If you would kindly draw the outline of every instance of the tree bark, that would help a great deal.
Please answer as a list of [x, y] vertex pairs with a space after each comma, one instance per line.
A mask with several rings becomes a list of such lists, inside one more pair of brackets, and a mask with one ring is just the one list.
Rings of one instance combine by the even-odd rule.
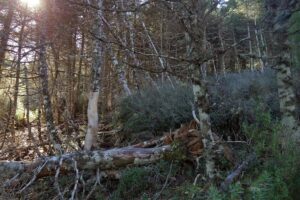
[[197, 120], [200, 126], [200, 130], [204, 137], [203, 143], [205, 148], [206, 154], [205, 153], [206, 165], [206, 173], [211, 180], [215, 177], [215, 163], [214, 158], [213, 147], [215, 144], [213, 133], [211, 129], [211, 125], [209, 113], [209, 105], [207, 88], [204, 81], [202, 79], [200, 82], [196, 84], [194, 83], [193, 85], [194, 101], [197, 108], [198, 114], [198, 118]]
[[88, 118], [88, 126], [86, 135], [85, 139], [85, 143], [84, 150], [91, 150], [91, 148], [96, 146], [95, 142], [97, 141], [95, 139], [98, 128], [99, 115], [98, 112], [98, 102], [100, 90], [100, 73], [103, 62], [103, 48], [101, 42], [98, 38], [103, 38], [104, 34], [103, 33], [103, 23], [102, 18], [103, 0], [96, 0], [98, 1], [93, 1], [99, 9], [95, 15], [95, 21], [93, 25], [93, 33], [95, 36], [93, 43], [92, 62], [92, 72], [91, 76], [92, 76], [91, 90], [89, 96], [88, 108], [87, 112]]
[[[235, 66], [235, 70], [239, 72], [241, 71], [241, 68], [238, 56], [238, 50], [235, 44], [233, 48], [234, 49], [235, 59], [236, 61]], [[235, 32], [233, 28], [232, 32], [234, 45], [235, 43], [236, 45], [237, 41], [236, 43]]]
[[255, 24], [255, 36], [256, 40], [257, 50], [258, 55], [261, 69], [262, 73], [264, 71], [265, 65], [264, 61], [262, 57], [263, 56], [261, 46], [261, 42], [259, 40], [259, 35], [258, 30], [256, 16], [254, 20]]
[[276, 62], [278, 91], [280, 106], [280, 110], [282, 115], [281, 118], [282, 125], [287, 128], [289, 133], [291, 130], [292, 137], [299, 141], [300, 141], [300, 133], [299, 128], [298, 121], [296, 117], [296, 103], [295, 94], [293, 86], [292, 76], [291, 71], [291, 59], [289, 50], [291, 49], [288, 39], [289, 20], [295, 10], [300, 8], [299, 1], [289, 0], [284, 0], [280, 1], [266, 1], [266, 6], [269, 16], [273, 16], [270, 21], [272, 30], [272, 35], [274, 43], [273, 56], [277, 57]]
[[79, 66], [78, 71], [77, 86], [76, 90], [77, 96], [77, 101], [76, 99], [77, 104], [76, 107], [80, 108], [81, 105], [82, 107], [83, 102], [80, 102], [81, 98], [81, 93], [82, 91], [81, 84], [82, 86], [81, 81], [83, 61], [84, 57], [83, 59], [85, 52], [84, 54], [85, 48], [85, 34], [83, 30], [82, 29], [81, 36], [81, 44], [80, 51]]
[[[206, 69], [207, 65], [207, 61], [203, 61], [196, 65], [192, 64], [191, 68], [196, 76], [194, 77], [197, 82], [194, 81], [192, 86], [194, 98], [194, 102], [195, 108], [192, 109], [193, 116], [198, 123], [200, 131], [203, 136], [203, 142], [205, 154], [205, 164], [206, 174], [210, 180], [215, 177], [215, 153], [213, 152], [213, 148], [215, 144], [213, 136], [213, 133], [211, 129], [211, 125], [209, 113], [209, 103], [207, 87], [204, 79], [205, 79], [206, 74], [202, 72], [202, 79], [200, 79], [201, 75], [201, 70]], [[208, 54], [207, 51], [207, 22], [202, 19], [198, 12], [196, 12], [193, 21], [186, 25], [188, 27], [196, 27], [196, 32], [186, 32], [187, 48], [187, 58], [193, 59], [200, 54]], [[201, 10], [202, 4], [198, 0], [197, 9]], [[197, 32], [201, 32], [201, 35], [197, 36]], [[198, 111], [198, 115], [196, 114], [196, 110]], [[201, 27], [201, 29], [197, 28]], [[199, 44], [199, 40], [201, 43]]]
[[[144, 22], [142, 22], [142, 25], [146, 34], [148, 40], [150, 45], [152, 48], [155, 54], [158, 58], [160, 65], [160, 66], [162, 70], [166, 70], [165, 61], [160, 55], [154, 43], [146, 26]], [[173, 83], [169, 75], [167, 74], [165, 74], [167, 78], [172, 86], [172, 88], [173, 86], [174, 88]], [[162, 81], [164, 78], [164, 72], [162, 75]]]
[[12, 139], [15, 143], [15, 122], [18, 100], [19, 91], [20, 73], [21, 64], [22, 54], [23, 43], [24, 35], [24, 31], [26, 20], [26, 15], [23, 20], [22, 18], [21, 28], [19, 33], [18, 44], [17, 56], [16, 71], [16, 79], [14, 88], [13, 103], [12, 109], [12, 113], [11, 118], [12, 116], [11, 123], [11, 127]]
[[[219, 59], [220, 68], [222, 71], [223, 75], [226, 75], [225, 57], [225, 53], [221, 53], [223, 54], [219, 55], [220, 58]], [[225, 49], [224, 46], [225, 48], [224, 42], [222, 36], [221, 30], [221, 26], [219, 24], [218, 31], [218, 35], [220, 43], [221, 49], [223, 52]]]
[[[26, 121], [28, 133], [29, 140], [34, 144], [34, 149], [35, 153], [39, 156], [41, 156], [41, 153], [40, 153], [38, 148], [37, 141], [36, 141], [32, 132], [31, 124], [30, 119], [30, 99], [29, 88], [28, 73], [27, 66], [24, 66], [24, 72], [25, 92], [26, 96], [25, 99], [26, 117]], [[40, 141], [41, 143], [43, 142], [41, 141]]]
[[[79, 170], [93, 170], [98, 168], [101, 170], [109, 170], [122, 168], [127, 166], [142, 165], [152, 163], [157, 161], [160, 159], [179, 159], [199, 157], [203, 152], [204, 148], [202, 139], [203, 139], [201, 132], [197, 128], [198, 124], [194, 121], [184, 124], [178, 129], [171, 133], [160, 138], [142, 142], [134, 145], [120, 148], [115, 148], [108, 150], [86, 151], [68, 153], [58, 156], [52, 156], [30, 162], [0, 161], [0, 177], [7, 175], [11, 177], [19, 173], [35, 173], [35, 177], [40, 177], [54, 175], [57, 169], [60, 167], [60, 171], [67, 173], [73, 171], [74, 162], [76, 162]], [[181, 145], [172, 148], [174, 142]], [[182, 156], [178, 156], [178, 150], [180, 150]], [[173, 156], [172, 152], [176, 152]]]
[[116, 148], [108, 150], [103, 151], [99, 150], [97, 151], [68, 153], [60, 156], [54, 156], [36, 160], [32, 162], [21, 162], [13, 161], [9, 162], [5, 161], [0, 161], [0, 177], [5, 178], [1, 180], [9, 179], [19, 173], [37, 173], [34, 174], [37, 178], [54, 175], [59, 167], [62, 173], [66, 173], [74, 171], [74, 162], [76, 162], [79, 170], [92, 170], [96, 169], [105, 170], [117, 169], [122, 168], [128, 166], [138, 166], [156, 162], [164, 157], [167, 153], [171, 152], [171, 147], [168, 145], [164, 145], [166, 146], [151, 148], [140, 148], [132, 147]]
[[[247, 26], [248, 38], [250, 38], [248, 42], [249, 44], [249, 54], [252, 55], [253, 53], [252, 45], [251, 36], [250, 27], [250, 23], [248, 22]], [[253, 58], [250, 58], [250, 62], [249, 65], [252, 72], [254, 69], [254, 62]]]
[[60, 92], [60, 87], [58, 83], [59, 72], [60, 68], [60, 49], [57, 49], [60, 47], [56, 47], [53, 43], [51, 46], [51, 51], [53, 56], [54, 66], [54, 71], [52, 79], [52, 83], [54, 87], [53, 86], [52, 95], [54, 96], [53, 101], [54, 118], [57, 124], [59, 124], [61, 120], [60, 119], [61, 117], [60, 102], [59, 95], [60, 97], [59, 90]]
[[109, 47], [109, 52], [110, 50], [112, 62], [116, 70], [119, 77], [119, 81], [121, 84], [125, 92], [126, 96], [130, 96], [132, 93], [128, 85], [125, 72], [123, 63], [119, 62], [115, 53], [112, 48], [113, 47]]
[[0, 80], [2, 76], [2, 69], [5, 57], [5, 53], [7, 49], [8, 39], [9, 41], [9, 36], [11, 29], [11, 25], [13, 17], [14, 12], [14, 8], [15, 2], [14, 0], [10, 0], [8, 4], [9, 8], [7, 16], [4, 22], [3, 28], [3, 32], [0, 35], [1, 35], [0, 42]]
[[45, 116], [49, 138], [55, 149], [57, 153], [62, 153], [62, 149], [60, 143], [61, 143], [56, 129], [53, 121], [53, 117], [51, 100], [48, 85], [48, 66], [46, 58], [46, 48], [45, 44], [46, 40], [46, 24], [47, 14], [45, 9], [41, 14], [40, 17], [41, 20], [39, 26], [39, 42], [40, 48], [38, 54], [39, 52], [39, 72], [42, 86], [42, 90], [43, 100], [45, 112]]

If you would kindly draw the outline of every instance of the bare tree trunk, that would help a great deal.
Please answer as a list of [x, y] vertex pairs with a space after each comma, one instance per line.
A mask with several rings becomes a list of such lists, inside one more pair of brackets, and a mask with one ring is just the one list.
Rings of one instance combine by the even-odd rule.
[[53, 87], [52, 91], [52, 95], [54, 95], [53, 102], [54, 108], [53, 106], [54, 113], [54, 117], [56, 121], [56, 123], [60, 123], [60, 119], [61, 113], [59, 103], [59, 95], [60, 87], [58, 81], [59, 72], [60, 66], [60, 54], [59, 50], [57, 50], [55, 45], [53, 44], [52, 43], [51, 48], [54, 59], [54, 76], [52, 79], [52, 83], [54, 87]]
[[74, 92], [75, 80], [74, 78], [76, 66], [76, 42], [77, 32], [76, 30], [72, 30], [69, 37], [67, 38], [68, 42], [69, 55], [67, 59], [68, 66], [67, 67], [67, 72], [66, 76], [67, 82], [67, 91], [66, 104], [65, 111], [67, 111], [65, 114], [65, 121], [72, 120], [74, 116], [75, 96], [76, 93]]
[[259, 40], [259, 35], [258, 30], [256, 16], [254, 21], [255, 23], [255, 35], [257, 47], [257, 51], [261, 67], [261, 71], [264, 71], [265, 65], [264, 61], [262, 57], [261, 44], [261, 42]]
[[[219, 59], [220, 65], [221, 70], [222, 68], [223, 75], [226, 75], [226, 70], [224, 56], [225, 58], [225, 54], [223, 52], [220, 56], [219, 54], [220, 58]], [[218, 31], [218, 35], [221, 47], [221, 50], [224, 51], [225, 47], [224, 48], [224, 43], [221, 32], [221, 28], [219, 25]]]
[[215, 144], [212, 130], [211, 129], [210, 115], [208, 114], [209, 110], [208, 91], [204, 81], [200, 81], [199, 83], [194, 83], [193, 85], [194, 101], [197, 108], [198, 114], [198, 118], [197, 120], [200, 126], [200, 130], [204, 137], [203, 142], [205, 151], [206, 151], [205, 157], [206, 161], [206, 173], [211, 180], [215, 177], [215, 168], [214, 153], [212, 149]]
[[[158, 57], [161, 68], [164, 70], [166, 69], [165, 62], [164, 60], [160, 55], [148, 31], [144, 22], [142, 22], [142, 25], [145, 31], [147, 37], [149, 41], [150, 45], [152, 48], [157, 57]], [[173, 87], [174, 87], [173, 84], [173, 83], [169, 75], [167, 74], [166, 73], [167, 78], [170, 82]], [[162, 76], [164, 75], [163, 73]], [[162, 78], [163, 80], [163, 77]]]
[[[123, 168], [127, 166], [139, 166], [157, 162], [159, 160], [163, 159], [167, 153], [171, 152], [171, 147], [168, 145], [164, 145], [166, 146], [151, 148], [144, 148], [130, 147], [116, 148], [104, 151], [78, 152], [64, 154], [60, 156], [56, 156], [48, 157], [31, 162], [19, 162], [13, 161], [9, 162], [5, 161], [0, 161], [0, 176], [2, 180], [6, 180], [14, 176], [19, 173], [22, 174], [34, 173], [34, 180], [42, 177], [54, 175], [58, 169], [65, 174], [69, 172], [74, 172], [74, 162], [76, 162], [78, 170], [93, 170], [98, 169], [103, 170], [107, 170]], [[7, 181], [5, 185], [9, 186], [13, 182]]]
[[[133, 22], [134, 20], [135, 22], [136, 18], [137, 15], [135, 14], [133, 21], [130, 18], [127, 18], [127, 14], [125, 13], [122, 18], [122, 23], [127, 27], [129, 34], [129, 42], [130, 50], [128, 49], [126, 49], [126, 51], [129, 56], [129, 57], [133, 59], [133, 64], [138, 67], [142, 66], [141, 65], [141, 63], [135, 53], [135, 31], [136, 31], [133, 26]], [[135, 80], [135, 87], [138, 91], [141, 86], [141, 75], [137, 69], [135, 69], [134, 68], [133, 73]], [[155, 82], [152, 78], [149, 72], [146, 72], [146, 77], [149, 81], [152, 84], [157, 87], [156, 83]], [[124, 7], [124, 2], [125, 1], [121, 0], [121, 3], [122, 9], [126, 9]], [[135, 5], [137, 8], [140, 4], [140, 2], [139, 1], [135, 1]], [[124, 47], [126, 46], [126, 45], [123, 40], [122, 42]]]
[[[202, 38], [203, 36], [202, 40], [202, 44], [201, 49], [202, 47], [203, 52], [205, 52], [208, 45], [206, 44], [208, 43], [207, 38], [207, 27], [205, 26], [203, 26], [203, 31]], [[207, 76], [207, 62], [203, 62], [205, 63], [202, 63], [200, 67], [203, 80], [205, 80]]]
[[[234, 50], [236, 61], [235, 65], [235, 69], [239, 72], [241, 71], [241, 67], [239, 61], [238, 55], [238, 51], [236, 45], [234, 45]], [[236, 41], [235, 34], [234, 30], [232, 31], [234, 44], [238, 43]]]
[[[17, 173], [34, 173], [34, 177], [37, 178], [54, 175], [57, 169], [64, 173], [74, 172], [73, 163], [77, 163], [78, 170], [92, 170], [96, 169], [105, 170], [120, 169], [129, 166], [143, 165], [156, 162], [161, 159], [176, 159], [175, 153], [179, 150], [189, 159], [203, 155], [203, 144], [202, 140], [203, 138], [201, 132], [197, 128], [197, 124], [194, 120], [192, 122], [184, 124], [178, 129], [171, 133], [160, 138], [147, 141], [144, 141], [134, 145], [120, 148], [115, 148], [107, 150], [100, 150], [88, 152], [84, 151], [64, 154], [60, 156], [54, 156], [38, 159], [32, 162], [20, 162], [8, 161], [0, 162], [0, 178], [5, 179], [3, 176], [13, 176]], [[172, 148], [174, 143], [181, 143], [180, 147]], [[228, 156], [225, 155], [225, 158], [231, 161]], [[182, 155], [178, 159], [182, 160]]]
[[293, 10], [299, 9], [300, 6], [298, 1], [288, 0], [273, 2], [266, 2], [266, 7], [268, 10], [270, 16], [275, 16], [271, 19], [273, 36], [274, 43], [273, 56], [277, 57], [276, 63], [277, 75], [278, 92], [280, 105], [280, 110], [282, 115], [281, 118], [282, 125], [287, 128], [289, 128], [287, 132], [291, 132], [291, 136], [299, 142], [300, 140], [300, 132], [298, 122], [296, 118], [296, 103], [295, 94], [293, 86], [292, 76], [291, 71], [291, 61], [290, 54], [289, 50], [291, 49], [288, 40], [288, 34], [289, 20], [293, 13]]
[[113, 52], [112, 47], [109, 47], [109, 49], [111, 56], [112, 62], [117, 72], [119, 77], [119, 81], [121, 84], [124, 90], [126, 95], [129, 96], [132, 94], [132, 93], [128, 85], [128, 83], [126, 79], [126, 75], [124, 69], [124, 65], [120, 62], [118, 60], [116, 56], [115, 52]]
[[[249, 54], [252, 55], [253, 55], [252, 43], [251, 39], [250, 24], [248, 21], [247, 27], [249, 42], [248, 41], [249, 45]], [[254, 64], [253, 59], [251, 56], [249, 65], [252, 72], [254, 69]]]
[[82, 89], [81, 88], [81, 77], [82, 71], [83, 59], [85, 47], [85, 34], [83, 30], [81, 33], [82, 34], [81, 37], [82, 37], [81, 40], [80, 55], [79, 62], [78, 74], [77, 85], [76, 93], [77, 91], [77, 102], [76, 100], [78, 107], [79, 108], [81, 101], [80, 103]]
[[[25, 100], [26, 116], [26, 120], [27, 128], [28, 132], [29, 140], [31, 140], [34, 145], [34, 150], [37, 155], [41, 156], [41, 152], [40, 154], [37, 144], [37, 142], [34, 137], [32, 132], [30, 118], [30, 108], [29, 89], [28, 72], [27, 68], [28, 67], [24, 66], [24, 70], [25, 88], [25, 93], [26, 95]], [[43, 142], [41, 141], [40, 141], [41, 143]]]
[[[192, 112], [193, 116], [197, 122], [200, 126], [200, 130], [204, 137], [202, 141], [204, 146], [205, 153], [206, 167], [206, 173], [209, 178], [212, 179], [215, 177], [215, 167], [214, 154], [212, 150], [214, 143], [211, 128], [210, 117], [208, 113], [209, 109], [208, 92], [204, 80], [200, 80], [201, 69], [199, 65], [197, 69], [197, 67], [192, 64], [190, 67], [194, 72], [197, 76], [193, 78], [199, 82], [194, 82], [192, 86], [194, 98], [194, 104], [197, 108], [193, 108]], [[195, 43], [190, 36], [189, 33], [185, 33], [185, 39], [187, 44], [186, 51], [187, 58], [192, 58], [195, 49]], [[202, 44], [202, 48], [206, 47], [206, 33], [203, 32]], [[198, 111], [198, 115], [196, 115], [196, 111]]]
[[268, 46], [267, 46], [265, 38], [261, 29], [259, 30], [259, 34], [262, 46], [262, 51], [263, 55], [267, 57], [268, 53], [269, 49], [268, 51]]
[[8, 42], [11, 29], [11, 25], [13, 17], [14, 12], [15, 0], [10, 0], [8, 3], [9, 8], [8, 13], [4, 22], [3, 28], [3, 32], [0, 35], [1, 35], [0, 40], [0, 80], [2, 76], [2, 68], [4, 61], [5, 57], [5, 53], [7, 49], [7, 44]]
[[95, 21], [93, 25], [93, 33], [96, 37], [93, 42], [92, 62], [92, 72], [91, 77], [92, 75], [91, 90], [89, 96], [88, 108], [87, 112], [88, 118], [88, 126], [86, 135], [85, 139], [85, 143], [84, 150], [90, 150], [94, 147], [96, 147], [96, 136], [98, 129], [99, 114], [98, 113], [98, 102], [100, 90], [100, 75], [101, 69], [103, 62], [103, 48], [99, 38], [103, 38], [104, 35], [103, 30], [103, 25], [102, 16], [103, 14], [101, 9], [103, 8], [103, 0], [94, 1], [99, 9], [100, 8], [97, 12], [95, 17]]
[[53, 121], [53, 117], [51, 100], [49, 92], [48, 83], [48, 66], [46, 58], [46, 48], [45, 44], [46, 40], [46, 19], [47, 19], [46, 15], [47, 15], [46, 11], [45, 11], [41, 13], [41, 21], [39, 25], [39, 42], [40, 48], [38, 54], [39, 52], [39, 71], [42, 87], [43, 100], [44, 104], [45, 113], [45, 117], [47, 125], [47, 129], [49, 138], [55, 149], [57, 153], [62, 153], [61, 143], [56, 129]]
[[25, 16], [23, 20], [22, 18], [22, 23], [21, 28], [19, 33], [19, 37], [17, 55], [16, 74], [16, 79], [14, 88], [13, 103], [12, 109], [12, 113], [11, 118], [12, 116], [11, 122], [11, 126], [12, 140], [15, 141], [15, 120], [17, 107], [19, 90], [20, 74], [21, 63], [22, 55], [23, 41], [25, 24], [26, 22], [26, 18]]

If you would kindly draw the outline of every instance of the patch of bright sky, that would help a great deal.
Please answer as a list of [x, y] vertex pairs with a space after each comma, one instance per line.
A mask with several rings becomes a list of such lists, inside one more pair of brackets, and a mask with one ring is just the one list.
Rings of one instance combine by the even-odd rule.
[[224, 7], [228, 5], [227, 4], [228, 0], [221, 0], [218, 6], [218, 8]]
[[41, 4], [41, 0], [20, 0], [22, 4], [26, 5], [28, 8], [33, 9], [39, 8], [40, 4]]

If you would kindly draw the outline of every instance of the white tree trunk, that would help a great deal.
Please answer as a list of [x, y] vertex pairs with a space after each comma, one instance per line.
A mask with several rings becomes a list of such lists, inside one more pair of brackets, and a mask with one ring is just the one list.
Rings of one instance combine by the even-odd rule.
[[265, 65], [264, 60], [263, 62], [261, 47], [261, 42], [259, 40], [259, 35], [258, 30], [256, 16], [254, 21], [255, 23], [255, 34], [257, 47], [257, 51], [261, 67], [261, 71], [264, 71]]
[[110, 47], [109, 47], [111, 55], [112, 63], [115, 68], [117, 72], [119, 77], [119, 81], [121, 84], [124, 90], [126, 95], [129, 96], [132, 94], [132, 93], [128, 85], [124, 68], [124, 65], [118, 60], [116, 55], [112, 48]]
[[96, 139], [96, 134], [98, 130], [98, 123], [99, 119], [98, 108], [98, 102], [100, 90], [100, 73], [103, 61], [103, 48], [101, 42], [98, 38], [103, 38], [104, 34], [103, 33], [103, 23], [102, 18], [103, 0], [93, 1], [98, 8], [97, 12], [95, 15], [95, 21], [93, 27], [93, 33], [95, 36], [93, 43], [92, 62], [92, 71], [91, 90], [89, 96], [88, 108], [87, 112], [88, 118], [88, 124], [84, 147], [85, 150], [90, 150], [95, 146], [96, 142], [95, 137]]

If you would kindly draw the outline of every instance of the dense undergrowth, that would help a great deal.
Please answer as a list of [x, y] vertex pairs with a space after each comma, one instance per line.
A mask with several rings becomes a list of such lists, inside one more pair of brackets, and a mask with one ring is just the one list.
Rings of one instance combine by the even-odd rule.
[[[276, 74], [274, 70], [270, 69], [266, 69], [263, 73], [259, 71], [255, 72], [249, 71], [245, 71], [241, 73], [229, 73], [225, 76], [211, 77], [208, 80], [208, 89], [210, 97], [210, 114], [214, 131], [226, 137], [231, 137], [231, 139], [238, 137], [241, 132], [243, 122], [253, 123], [255, 118], [254, 108], [259, 101], [263, 107], [270, 112], [273, 119], [279, 118], [279, 104], [277, 92]], [[116, 121], [121, 123], [125, 132], [130, 133], [138, 133], [142, 131], [146, 131], [158, 134], [165, 131], [176, 128], [182, 123], [192, 120], [192, 106], [193, 98], [191, 86], [186, 84], [178, 83], [173, 86], [169, 84], [158, 85], [158, 88], [146, 88], [138, 93], [122, 99], [117, 110]], [[300, 103], [300, 82], [295, 75], [294, 84], [298, 103]], [[294, 74], [299, 75], [300, 70], [296, 70]], [[300, 117], [300, 111], [298, 108], [297, 112]]]
[[[259, 104], [254, 110], [254, 122], [243, 124], [242, 132], [247, 140], [246, 148], [240, 148], [232, 145], [236, 155], [240, 157], [240, 163], [250, 152], [256, 152], [257, 160], [250, 167], [235, 183], [230, 186], [228, 191], [225, 192], [220, 189], [220, 184], [230, 172], [229, 168], [223, 169], [219, 162], [219, 178], [212, 183], [208, 183], [206, 180], [202, 180], [195, 184], [193, 183], [197, 173], [204, 173], [204, 171], [198, 171], [194, 168], [188, 168], [177, 163], [176, 164], [164, 161], [156, 165], [143, 168], [134, 168], [125, 170], [123, 177], [112, 196], [116, 199], [156, 199], [158, 194], [161, 199], [200, 199], [223, 200], [236, 200], [240, 199], [253, 200], [280, 200], [297, 199], [300, 186], [300, 153], [296, 145], [289, 139], [288, 135], [284, 135], [284, 130], [276, 119], [272, 119], [270, 112], [263, 109]], [[167, 187], [164, 187], [164, 178], [167, 182]]]
[[[244, 146], [238, 143], [232, 145], [238, 160], [242, 162], [250, 152], [255, 152], [257, 156], [257, 161], [237, 182], [230, 186], [229, 191], [224, 193], [220, 188], [220, 181], [224, 179], [231, 169], [219, 162], [219, 179], [214, 183], [201, 182], [195, 185], [193, 183], [196, 174], [195, 170], [190, 173], [194, 175], [179, 184], [172, 184], [161, 194], [164, 198], [179, 199], [239, 199], [297, 199], [297, 191], [300, 187], [300, 169], [300, 153], [296, 145], [289, 139], [288, 135], [284, 135], [285, 131], [279, 124], [279, 106], [275, 72], [267, 69], [264, 73], [247, 71], [240, 74], [230, 74], [213, 80], [214, 84], [209, 84], [211, 107], [210, 111], [213, 129], [226, 140], [241, 140], [245, 142]], [[170, 85], [165, 85], [158, 88], [146, 89], [142, 92], [131, 97], [127, 97], [121, 103], [118, 119], [122, 122], [125, 132], [135, 133], [146, 131], [159, 133], [178, 126], [183, 122], [191, 120], [191, 105], [192, 99], [190, 86], [178, 84], [174, 88]], [[296, 92], [298, 98], [299, 82], [295, 78]]]
[[161, 85], [157, 88], [148, 88], [133, 95], [125, 98], [121, 102], [119, 108], [119, 112], [117, 117], [119, 121], [123, 124], [123, 127], [126, 132], [130, 132], [151, 131], [155, 132], [163, 130], [173, 129], [182, 123], [186, 122], [191, 120], [191, 104], [193, 97], [192, 89], [188, 86], [183, 84], [175, 84], [174, 86], [169, 84], [164, 84], [166, 85]]
[[255, 109], [255, 122], [251, 124], [244, 124], [243, 131], [246, 136], [251, 147], [256, 153], [258, 158], [256, 164], [233, 185], [231, 187], [228, 193], [223, 193], [216, 189], [218, 187], [212, 187], [209, 191], [210, 199], [244, 199], [267, 200], [298, 199], [298, 190], [300, 187], [300, 171], [299, 167], [300, 163], [300, 154], [296, 144], [285, 133], [285, 131], [277, 120], [273, 120], [269, 112], [263, 111], [260, 106], [259, 108]]
[[[278, 104], [276, 94], [276, 85], [274, 81], [274, 74], [271, 70], [263, 74], [246, 72], [242, 74], [229, 74], [225, 77], [219, 78], [217, 83], [209, 86], [211, 105], [212, 126], [215, 132], [222, 136], [233, 150], [236, 161], [235, 165], [230, 164], [223, 158], [216, 157], [217, 178], [211, 182], [205, 178], [205, 159], [200, 159], [200, 165], [190, 162], [174, 160], [164, 161], [143, 167], [126, 168], [121, 171], [121, 179], [117, 180], [109, 179], [103, 179], [97, 184], [97, 179], [94, 172], [82, 172], [81, 182], [86, 184], [79, 184], [77, 195], [78, 199], [84, 199], [88, 196], [92, 199], [163, 199], [236, 200], [242, 199], [249, 200], [297, 200], [300, 186], [300, 151], [297, 145], [292, 141], [278, 120]], [[146, 131], [152, 136], [177, 127], [181, 124], [192, 119], [191, 112], [192, 91], [189, 86], [178, 83], [174, 86], [166, 85], [153, 89], [148, 89], [125, 99], [120, 104], [117, 121], [123, 125], [123, 130], [128, 133], [132, 133], [130, 139], [137, 137], [139, 132]], [[35, 199], [58, 198], [56, 188], [52, 186], [55, 181], [55, 177], [48, 177], [38, 181], [24, 194], [16, 198]], [[230, 185], [228, 191], [223, 191], [220, 186], [229, 173], [243, 162], [250, 153], [256, 153], [256, 160], [234, 183]], [[74, 176], [61, 176], [58, 180], [60, 187], [65, 193], [67, 199], [74, 186]], [[7, 195], [5, 199], [16, 197]]]
[[[178, 200], [183, 199], [208, 200], [237, 200], [241, 199], [248, 200], [297, 200], [300, 186], [300, 152], [296, 145], [290, 140], [277, 120], [272, 119], [270, 112], [264, 110], [260, 104], [254, 109], [255, 117], [253, 123], [243, 123], [242, 134], [247, 138], [246, 143], [232, 143], [235, 155], [239, 157], [240, 163], [251, 153], [255, 151], [257, 159], [229, 188], [225, 193], [221, 188], [220, 184], [235, 167], [219, 162], [217, 167], [218, 171], [218, 176], [212, 183], [205, 179], [203, 165], [198, 168], [189, 163], [178, 161], [161, 161], [156, 164], [140, 167], [127, 168], [122, 172], [121, 180], [102, 180], [100, 185], [95, 185], [95, 176], [91, 173], [82, 174], [84, 179], [88, 180], [84, 186], [79, 187], [78, 197], [85, 197], [90, 194], [90, 199], [109, 199], [113, 200], [122, 199], [167, 199]], [[33, 186], [27, 194], [27, 197], [31, 199], [43, 199], [51, 197], [57, 193], [55, 188], [48, 186], [54, 183], [54, 177], [48, 177]], [[74, 177], [68, 176], [59, 178], [60, 187], [67, 191], [73, 189]], [[200, 173], [200, 178], [195, 183], [195, 177]], [[243, 149], [239, 145], [244, 145]]]

